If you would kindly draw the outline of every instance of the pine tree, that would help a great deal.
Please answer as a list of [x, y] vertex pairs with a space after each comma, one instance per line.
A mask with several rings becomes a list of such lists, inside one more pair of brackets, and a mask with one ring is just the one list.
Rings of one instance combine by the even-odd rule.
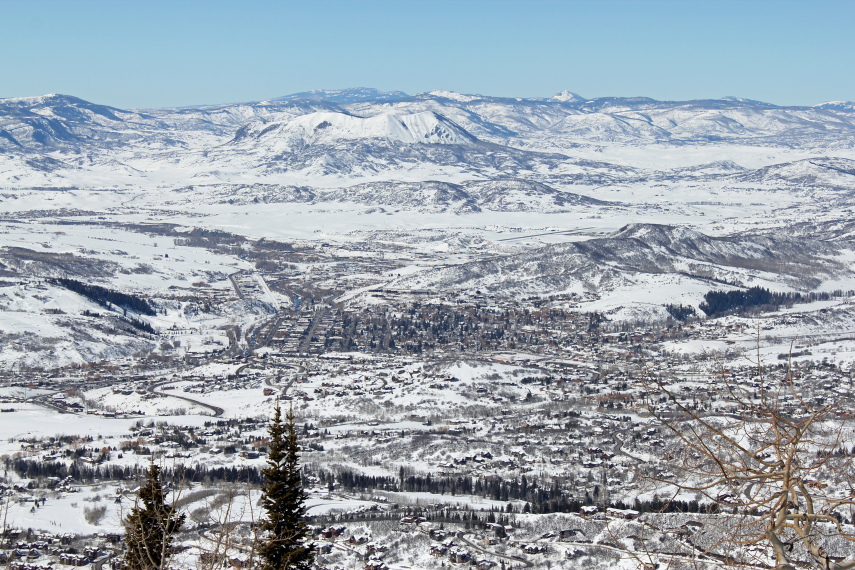
[[172, 538], [184, 524], [185, 514], [178, 515], [173, 507], [165, 502], [164, 492], [160, 482], [160, 467], [152, 463], [148, 470], [146, 483], [139, 490], [136, 504], [124, 521], [127, 549], [125, 553], [125, 562], [128, 570], [160, 570], [166, 567], [170, 558]]
[[311, 567], [314, 557], [314, 545], [307, 542], [308, 528], [304, 520], [305, 511], [299, 459], [299, 450], [294, 422], [293, 410], [289, 410], [284, 423], [278, 402], [269, 426], [269, 439], [268, 466], [262, 471], [264, 478], [262, 486], [262, 506], [267, 515], [260, 525], [264, 534], [257, 549], [262, 560], [261, 570], [284, 570], [288, 569], [303, 570]]

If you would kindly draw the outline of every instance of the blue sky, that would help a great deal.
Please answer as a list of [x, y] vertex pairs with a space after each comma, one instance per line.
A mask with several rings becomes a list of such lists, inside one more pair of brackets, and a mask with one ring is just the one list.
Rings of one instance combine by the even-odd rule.
[[785, 105], [809, 105], [830, 100], [855, 100], [855, 1], [845, 0], [678, 0], [525, 0], [309, 0], [291, 1], [145, 0], [0, 0], [0, 98], [60, 92], [116, 107], [133, 108], [254, 101], [306, 90], [365, 86], [416, 93], [437, 89], [502, 96], [541, 97], [566, 89], [588, 97], [641, 95], [670, 100], [740, 96]]

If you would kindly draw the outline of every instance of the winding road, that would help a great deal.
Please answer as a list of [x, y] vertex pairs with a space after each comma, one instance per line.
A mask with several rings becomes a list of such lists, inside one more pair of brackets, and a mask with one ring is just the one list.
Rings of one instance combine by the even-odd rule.
[[150, 385], [147, 390], [150, 393], [158, 395], [180, 399], [210, 409], [213, 413], [213, 417], [219, 417], [223, 415], [225, 409], [187, 397], [158, 391], [154, 389], [167, 384], [175, 383], [172, 381], [168, 381]]

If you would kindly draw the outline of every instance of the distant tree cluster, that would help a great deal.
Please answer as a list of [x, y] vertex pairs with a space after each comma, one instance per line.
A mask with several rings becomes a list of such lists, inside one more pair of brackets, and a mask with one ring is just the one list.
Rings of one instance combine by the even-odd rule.
[[683, 322], [696, 314], [695, 308], [689, 305], [685, 306], [681, 304], [679, 305], [669, 304], [665, 306], [666, 310], [673, 319], [677, 321]]
[[147, 322], [129, 317], [126, 317], [124, 320], [132, 326], [137, 329], [141, 331], [152, 335], [156, 334], [156, 330]]
[[[355, 473], [349, 470], [343, 470], [336, 475], [322, 470], [316, 474], [322, 484], [338, 484], [342, 490], [362, 492], [380, 490], [402, 492], [421, 492], [448, 495], [474, 495], [502, 502], [515, 501], [524, 501], [525, 505], [520, 509], [525, 513], [579, 512], [582, 506], [602, 505], [600, 487], [595, 485], [592, 492], [587, 490], [577, 497], [560, 486], [558, 480], [544, 481], [528, 480], [524, 474], [520, 479], [506, 480], [496, 476], [483, 479], [468, 476], [450, 477], [437, 477], [429, 475], [416, 475], [408, 473], [402, 468], [398, 478]], [[610, 507], [622, 509], [632, 508], [641, 512], [719, 512], [719, 505], [695, 501], [663, 500], [655, 498], [645, 501], [635, 500], [631, 506], [620, 501], [608, 503]]]
[[[765, 308], [776, 311], [779, 306], [790, 306], [796, 303], [804, 303], [823, 300], [827, 300], [844, 295], [843, 291], [802, 293], [777, 293], [761, 287], [753, 287], [746, 290], [739, 290], [725, 291], [713, 290], [706, 293], [704, 297], [705, 301], [700, 304], [699, 308], [708, 316], [713, 317], [732, 312], [741, 312], [754, 308]], [[848, 294], [852, 294], [851, 290]]]
[[826, 301], [838, 297], [852, 297], [855, 293], [851, 290], [847, 291], [837, 290], [829, 292], [794, 293], [774, 293], [762, 287], [752, 287], [743, 291], [711, 291], [704, 296], [704, 302], [697, 306], [709, 317], [714, 317], [732, 312], [740, 312], [755, 308], [764, 308], [775, 311], [782, 305], [788, 307], [798, 303], [811, 303], [815, 301]]
[[716, 290], [710, 291], [704, 295], [705, 301], [698, 306], [707, 316], [716, 316], [726, 313], [743, 311], [749, 308], [767, 306], [780, 306], [786, 299], [786, 295], [781, 293], [773, 293], [767, 289], [759, 287], [753, 287], [747, 290], [720, 291]]
[[58, 278], [53, 281], [57, 284], [83, 296], [104, 307], [109, 309], [111, 305], [119, 307], [126, 310], [130, 310], [143, 315], [152, 316], [156, 316], [156, 311], [147, 300], [131, 295], [115, 291], [95, 285], [89, 285], [73, 279], [65, 278]]
[[[342, 470], [337, 477], [339, 486], [345, 490], [367, 492], [374, 490], [385, 490], [409, 492], [420, 492], [451, 495], [474, 495], [505, 502], [512, 500], [520, 500], [529, 503], [529, 512], [541, 513], [552, 512], [576, 512], [584, 505], [593, 505], [599, 498], [599, 487], [593, 495], [586, 492], [584, 496], [577, 499], [559, 487], [557, 480], [553, 480], [551, 485], [540, 485], [535, 481], [529, 481], [524, 474], [520, 480], [505, 480], [497, 476], [483, 479], [468, 476], [444, 477], [411, 474], [402, 468], [398, 478], [359, 474], [348, 470]], [[318, 474], [321, 482], [332, 482], [336, 479], [333, 475], [322, 471]]]
[[[23, 458], [10, 458], [5, 465], [23, 478], [55, 477], [62, 479], [68, 477], [82, 483], [96, 480], [132, 480], [139, 476], [138, 466], [125, 466], [107, 463], [100, 465], [91, 466], [74, 462], [68, 464], [61, 462], [48, 462]], [[203, 465], [178, 466], [181, 471], [181, 478], [190, 482], [202, 482], [209, 483], [222, 481], [232, 483], [239, 482], [244, 483], [259, 484], [263, 481], [261, 470], [254, 466], [229, 466], [207, 467]], [[164, 474], [170, 477], [174, 476], [171, 469], [167, 469]]]

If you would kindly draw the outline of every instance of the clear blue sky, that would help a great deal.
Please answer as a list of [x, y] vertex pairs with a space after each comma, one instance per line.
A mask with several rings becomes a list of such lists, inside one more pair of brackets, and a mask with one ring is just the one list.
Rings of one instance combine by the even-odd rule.
[[594, 0], [455, 0], [305, 0], [293, 1], [145, 0], [0, 0], [0, 98], [59, 92], [118, 107], [133, 108], [254, 101], [306, 90], [365, 86], [416, 93], [437, 89], [502, 96], [546, 97], [566, 88], [587, 97], [641, 95], [670, 100], [740, 96], [785, 105], [810, 105], [828, 100], [855, 100], [855, 0]]

